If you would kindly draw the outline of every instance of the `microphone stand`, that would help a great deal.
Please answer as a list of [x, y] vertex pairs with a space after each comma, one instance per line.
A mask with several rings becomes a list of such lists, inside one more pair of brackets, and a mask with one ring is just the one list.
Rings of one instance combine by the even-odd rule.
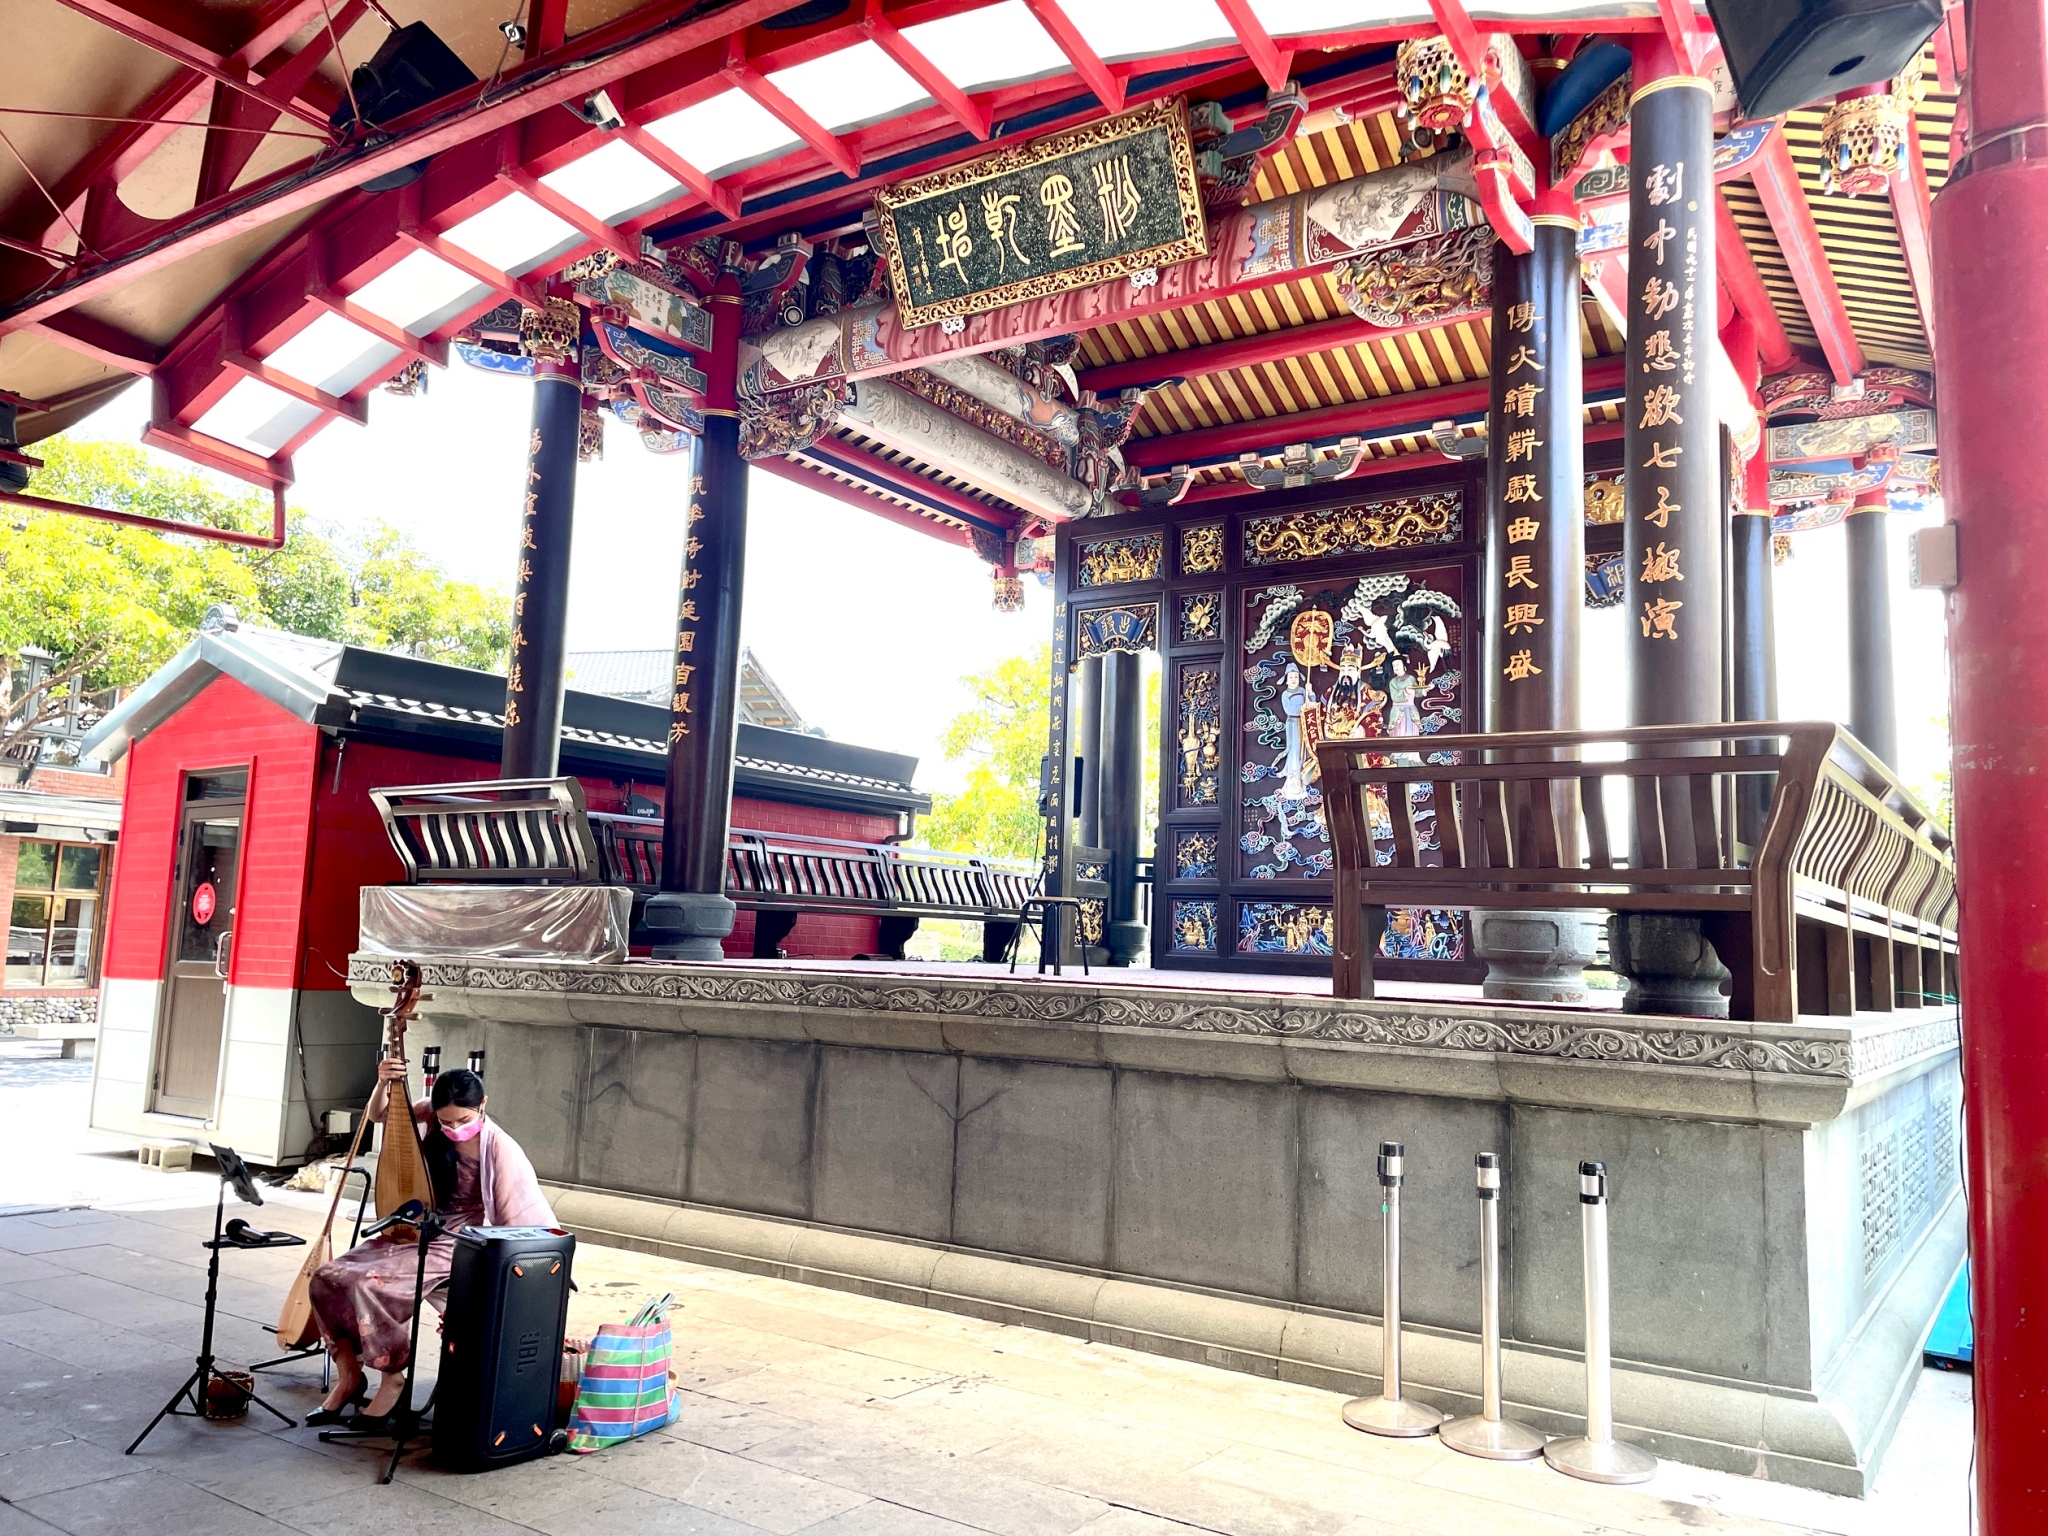
[[421, 1438], [422, 1421], [432, 1406], [433, 1395], [416, 1409], [414, 1403], [421, 1317], [424, 1301], [424, 1268], [430, 1245], [445, 1229], [437, 1213], [426, 1211], [418, 1201], [409, 1201], [392, 1215], [363, 1229], [365, 1236], [373, 1236], [395, 1225], [415, 1225], [417, 1232], [415, 1286], [409, 1336], [408, 1358], [399, 1403], [389, 1412], [389, 1427], [379, 1429], [322, 1431], [318, 1437], [324, 1443], [351, 1443], [388, 1438], [394, 1441], [391, 1457], [379, 1484], [390, 1484], [404, 1455], [414, 1440]]

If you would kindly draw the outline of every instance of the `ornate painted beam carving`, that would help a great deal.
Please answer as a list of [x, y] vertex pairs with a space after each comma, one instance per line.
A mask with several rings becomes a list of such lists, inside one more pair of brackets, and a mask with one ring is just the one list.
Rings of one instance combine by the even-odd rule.
[[1439, 156], [1255, 205], [1211, 224], [1209, 255], [1161, 269], [1156, 282], [1140, 288], [1121, 280], [970, 316], [961, 332], [947, 336], [938, 325], [907, 330], [892, 303], [862, 305], [742, 342], [741, 393], [758, 395], [823, 379], [878, 377], [951, 355], [964, 355], [1053, 337], [1288, 281], [1297, 272], [1484, 223], [1467, 157]]
[[865, 436], [899, 452], [910, 454], [936, 471], [957, 477], [1030, 513], [1057, 521], [1087, 516], [1099, 505], [1099, 492], [1070, 475], [1064, 475], [1022, 449], [1006, 443], [884, 380], [870, 379], [857, 383], [839, 418], [842, 424], [854, 426]]

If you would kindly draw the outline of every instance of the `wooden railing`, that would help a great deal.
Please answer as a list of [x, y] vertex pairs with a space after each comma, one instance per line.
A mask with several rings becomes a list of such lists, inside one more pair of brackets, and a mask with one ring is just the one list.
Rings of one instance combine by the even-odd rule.
[[[1596, 909], [1699, 915], [1733, 975], [1731, 1011], [1737, 1018], [1789, 1022], [1800, 1013], [1847, 1015], [1954, 998], [1956, 893], [1951, 841], [1890, 770], [1836, 724], [1749, 724], [1429, 737], [1419, 743], [1429, 760], [1393, 763], [1385, 740], [1323, 742], [1317, 750], [1336, 865], [1336, 994], [1371, 996], [1371, 960], [1386, 908]], [[1760, 786], [1769, 811], [1755, 849], [1736, 842], [1733, 807]]]
[[[998, 958], [1013, 935], [1022, 903], [1035, 887], [1038, 870], [1027, 864], [935, 851], [733, 828], [728, 845], [724, 892], [739, 905], [756, 913], [755, 956], [779, 957], [781, 944], [803, 912], [866, 914], [880, 919], [880, 953], [897, 957], [924, 917], [982, 922], [985, 958]], [[643, 899], [660, 885], [662, 822], [651, 818], [588, 812], [576, 779], [477, 781], [371, 791], [411, 882], [480, 880], [627, 886]]]

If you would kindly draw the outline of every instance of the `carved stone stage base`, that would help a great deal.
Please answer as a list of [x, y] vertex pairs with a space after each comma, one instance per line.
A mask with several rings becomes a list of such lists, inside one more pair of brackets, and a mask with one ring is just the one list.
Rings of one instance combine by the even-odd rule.
[[716, 893], [658, 892], [647, 900], [642, 921], [652, 940], [652, 957], [664, 961], [723, 961], [722, 940], [734, 930], [738, 909], [730, 899]]
[[1573, 1005], [1582, 1005], [1589, 1001], [1584, 972], [1597, 959], [1602, 917], [1600, 913], [1563, 910], [1531, 911], [1494, 911], [1475, 909], [1470, 914], [1474, 954], [1489, 965], [1482, 995], [1491, 1000]]
[[1610, 965], [1629, 982], [1623, 1011], [1633, 1014], [1671, 1014], [1714, 1019], [1728, 1019], [1731, 1002], [1721, 989], [1731, 974], [1704, 933], [1701, 918], [1657, 913], [1629, 912], [1614, 914], [1609, 921]]
[[[589, 1240], [765, 1272], [1172, 1355], [1357, 1396], [1379, 1393], [1380, 1240], [1373, 1149], [1382, 1138], [1405, 1142], [1403, 1394], [1446, 1413], [1477, 1411], [1480, 1353], [1472, 1174], [1474, 1152], [1502, 1153], [1505, 1413], [1553, 1435], [1584, 1433], [1578, 1160], [1604, 1159], [1610, 1172], [1615, 1400], [1619, 1434], [1661, 1456], [1853, 1494], [1865, 1488], [1920, 1370], [1920, 1342], [1963, 1258], [1956, 1014], [1935, 1007], [1772, 1025], [1452, 1001], [1352, 1001], [1226, 985], [1176, 988], [1121, 973], [1012, 978], [967, 966], [583, 965], [426, 957], [422, 1044], [489, 1051], [493, 1114], [558, 1189], [557, 1213]], [[357, 998], [388, 1003], [388, 956], [352, 962]]]

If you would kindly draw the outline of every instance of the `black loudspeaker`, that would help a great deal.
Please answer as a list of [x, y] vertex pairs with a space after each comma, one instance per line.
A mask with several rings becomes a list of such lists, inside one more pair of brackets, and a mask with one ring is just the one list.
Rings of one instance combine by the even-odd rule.
[[535, 1227], [473, 1227], [456, 1233], [433, 1420], [435, 1460], [451, 1470], [480, 1471], [529, 1459], [556, 1447], [557, 1391], [565, 1332], [575, 1237], [562, 1229]]
[[1722, 43], [1745, 118], [1763, 120], [1832, 97], [1843, 89], [1884, 81], [1900, 72], [1924, 45], [1942, 18], [1942, 0], [1708, 0], [1708, 8]]
[[462, 61], [424, 22], [413, 22], [391, 33], [369, 62], [356, 68], [350, 78], [350, 90], [331, 116], [331, 126], [342, 130], [353, 124], [358, 106], [365, 124], [377, 129], [409, 112], [479, 81]]

